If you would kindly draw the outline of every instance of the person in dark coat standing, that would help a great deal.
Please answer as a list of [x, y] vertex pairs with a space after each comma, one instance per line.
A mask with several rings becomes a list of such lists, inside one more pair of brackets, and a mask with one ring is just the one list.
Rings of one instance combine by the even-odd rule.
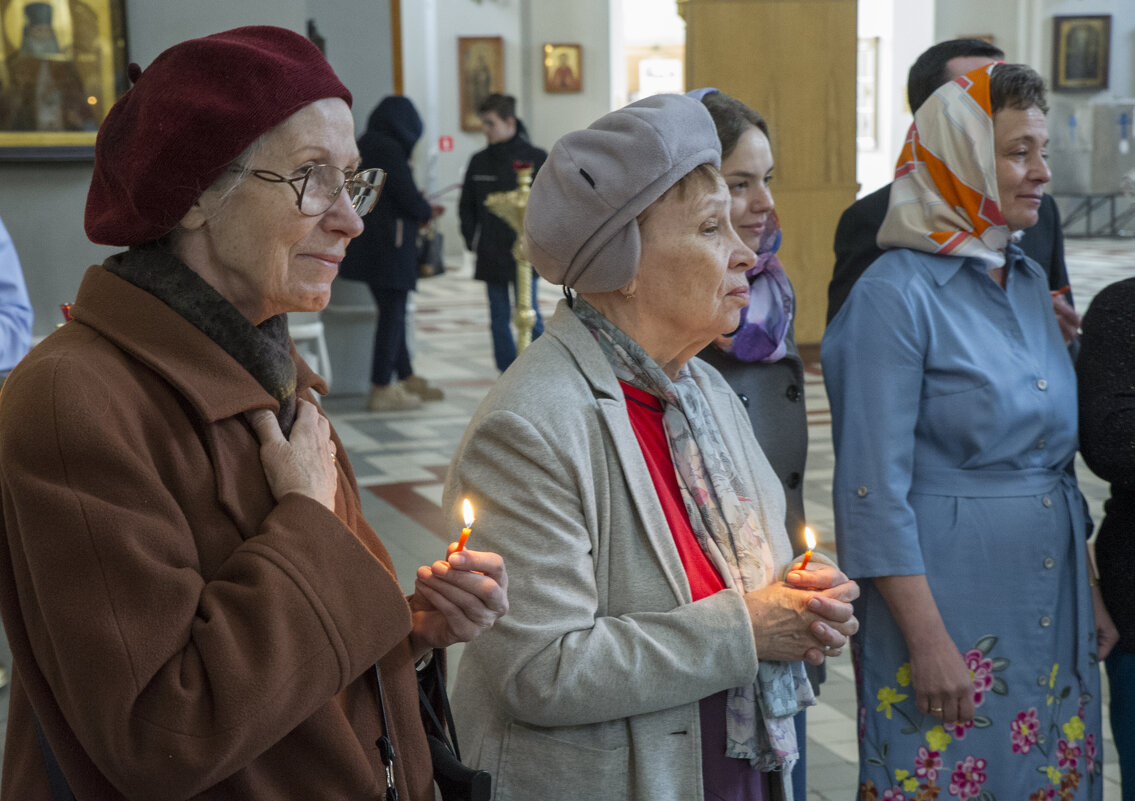
[[[485, 199], [490, 193], [513, 190], [517, 187], [515, 163], [531, 163], [535, 173], [547, 158], [547, 152], [529, 143], [523, 123], [515, 115], [515, 98], [494, 92], [477, 109], [489, 146], [473, 155], [466, 172], [459, 204], [461, 231], [467, 248], [476, 253], [475, 278], [486, 283], [490, 312], [490, 324], [496, 366], [503, 372], [516, 357], [516, 347], [511, 328], [510, 285], [515, 298], [517, 271], [512, 249], [517, 235], [509, 225], [486, 208]], [[532, 306], [536, 312], [533, 339], [543, 332], [543, 321], [536, 302], [538, 277], [533, 272], [532, 289]]]
[[1131, 388], [1135, 385], [1135, 278], [1126, 278], [1097, 293], [1084, 317], [1081, 350], [1076, 364], [1079, 408], [1079, 445], [1086, 464], [1098, 476], [1110, 483], [1110, 498], [1104, 503], [1105, 514], [1094, 546], [1102, 600], [1118, 630], [1120, 639], [1105, 660], [1110, 690], [1110, 720], [1125, 799], [1135, 797], [1135, 683], [1135, 587], [1129, 578], [1135, 565], [1135, 401]]
[[382, 168], [386, 174], [383, 191], [360, 236], [352, 242], [341, 265], [341, 277], [365, 282], [374, 296], [378, 310], [371, 378], [372, 386], [367, 405], [370, 411], [396, 411], [416, 408], [425, 400], [441, 400], [443, 392], [414, 374], [406, 341], [406, 309], [409, 292], [415, 288], [418, 274], [417, 229], [440, 214], [444, 207], [430, 204], [416, 186], [409, 162], [411, 153], [423, 130], [421, 118], [410, 99], [399, 96], [388, 96], [378, 104], [369, 117], [366, 131], [358, 141], [363, 168]]
[[[834, 244], [836, 260], [828, 293], [829, 300], [826, 318], [829, 324], [843, 304], [856, 281], [883, 252], [876, 242], [878, 231], [887, 212], [891, 188], [889, 184], [858, 200], [842, 214], [836, 230]], [[1073, 355], [1077, 349], [1074, 340], [1080, 319], [1074, 310], [1064, 258], [1064, 248], [1059, 213], [1052, 197], [1046, 194], [1042, 199], [1037, 223], [1028, 230], [1019, 244], [1025, 254], [1036, 261], [1046, 273], [1051, 291], [1055, 292], [1053, 303], [1062, 334]], [[907, 89], [908, 101], [913, 114], [938, 87], [983, 64], [1004, 59], [1005, 55], [999, 48], [980, 39], [955, 39], [936, 44], [920, 55], [909, 71]]]

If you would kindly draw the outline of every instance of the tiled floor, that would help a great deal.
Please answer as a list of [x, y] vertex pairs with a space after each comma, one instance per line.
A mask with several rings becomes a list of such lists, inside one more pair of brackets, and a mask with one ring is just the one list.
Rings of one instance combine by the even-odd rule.
[[[420, 283], [417, 295], [415, 371], [446, 388], [446, 400], [413, 412], [376, 415], [360, 412], [361, 397], [330, 397], [325, 404], [350, 451], [365, 497], [369, 518], [394, 553], [401, 579], [409, 583], [416, 565], [436, 559], [455, 532], [439, 531], [441, 513], [438, 507], [445, 468], [472, 410], [496, 378], [490, 350], [487, 310], [482, 286], [458, 272]], [[850, 661], [846, 656], [832, 661], [818, 706], [809, 710], [808, 793], [809, 801], [851, 801], [857, 783], [854, 690]], [[829, 539], [820, 546], [834, 551], [830, 494], [833, 460], [828, 406], [818, 365], [809, 368], [806, 384], [810, 429], [809, 461], [805, 479], [807, 512], [810, 524]], [[1069, 240], [1066, 249], [1076, 305], [1083, 311], [1099, 288], [1135, 273], [1135, 239]], [[1120, 801], [1118, 776], [1109, 732], [1105, 732], [1105, 801]], [[1081, 465], [1079, 475], [1084, 490], [1098, 518], [1107, 487]], [[557, 287], [541, 286], [540, 307], [549, 315], [560, 296]]]
[[[488, 330], [488, 317], [483, 287], [459, 272], [422, 282], [416, 297], [416, 371], [443, 386], [448, 397], [415, 412], [379, 414], [362, 412], [362, 397], [331, 396], [324, 403], [349, 451], [360, 483], [366, 515], [393, 554], [403, 586], [412, 587], [414, 569], [439, 557], [456, 532], [443, 532], [439, 507], [442, 481], [449, 459], [474, 408], [495, 380]], [[844, 657], [832, 661], [818, 706], [809, 710], [808, 793], [810, 801], [851, 801], [856, 784], [855, 698], [849, 659]], [[833, 532], [830, 497], [832, 461], [830, 419], [819, 369], [811, 368], [806, 388], [810, 427], [809, 461], [806, 476], [806, 505], [810, 522], [821, 535]], [[1082, 310], [1101, 287], [1135, 273], [1135, 240], [1068, 240], [1067, 254], [1077, 306]], [[1105, 801], [1119, 801], [1120, 793], [1110, 734], [1105, 735]], [[1107, 488], [1081, 465], [1080, 481], [1098, 519]], [[560, 294], [555, 287], [541, 286], [541, 307], [549, 314]], [[6, 691], [0, 691], [0, 750], [7, 716]], [[5, 642], [0, 637], [0, 662], [10, 662]], [[831, 539], [821, 545], [834, 551]]]

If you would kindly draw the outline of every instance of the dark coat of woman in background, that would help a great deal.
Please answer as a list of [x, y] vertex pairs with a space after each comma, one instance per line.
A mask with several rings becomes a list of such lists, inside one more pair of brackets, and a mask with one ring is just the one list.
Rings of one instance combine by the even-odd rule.
[[342, 277], [365, 282], [372, 292], [379, 312], [371, 370], [371, 391], [367, 407], [373, 411], [391, 411], [415, 408], [424, 400], [441, 400], [442, 392], [414, 374], [406, 341], [406, 309], [409, 292], [415, 288], [418, 274], [417, 231], [434, 217], [433, 209], [416, 185], [410, 165], [410, 155], [423, 130], [421, 118], [410, 99], [399, 96], [388, 96], [371, 112], [366, 131], [357, 142], [364, 169], [381, 168], [386, 174], [383, 191], [361, 234], [349, 247], [340, 268]]
[[1103, 601], [1119, 632], [1119, 642], [1106, 658], [1110, 695], [1110, 721], [1126, 798], [1132, 797], [1135, 786], [1135, 585], [1129, 580], [1135, 564], [1135, 277], [1106, 286], [1093, 300], [1083, 320], [1080, 356], [1077, 361], [1080, 450], [1091, 471], [1110, 483], [1110, 495], [1095, 543], [1095, 555]]

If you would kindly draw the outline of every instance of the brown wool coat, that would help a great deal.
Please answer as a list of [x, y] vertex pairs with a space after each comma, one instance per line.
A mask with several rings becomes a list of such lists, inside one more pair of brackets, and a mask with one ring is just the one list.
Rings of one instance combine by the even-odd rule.
[[[353, 473], [337, 438], [340, 488], [334, 514], [312, 500], [292, 493], [276, 503], [261, 469], [257, 440], [242, 413], [277, 405], [250, 375], [206, 336], [150, 295], [96, 266], [87, 271], [69, 322], [31, 352], [10, 376], [0, 397], [0, 608], [15, 659], [1, 797], [5, 801], [50, 801], [49, 789], [34, 726], [33, 709], [78, 801], [127, 799], [356, 800], [381, 798], [386, 784], [375, 741], [381, 732], [373, 665], [380, 658], [395, 747], [397, 784], [404, 800], [433, 799], [428, 755], [417, 707], [416, 681], [409, 647], [410, 613], [387, 552], [363, 518]], [[297, 358], [301, 397], [323, 383]]]

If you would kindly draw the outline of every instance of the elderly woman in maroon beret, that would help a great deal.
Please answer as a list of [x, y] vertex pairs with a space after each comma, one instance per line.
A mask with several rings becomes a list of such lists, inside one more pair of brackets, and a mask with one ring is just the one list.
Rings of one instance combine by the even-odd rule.
[[310, 41], [284, 29], [251, 26], [179, 44], [160, 55], [144, 73], [132, 65], [133, 86], [113, 108], [98, 135], [85, 227], [92, 241], [128, 248], [85, 273], [69, 322], [32, 352], [10, 376], [0, 403], [0, 538], [0, 607], [15, 659], [2, 787], [5, 798], [42, 799], [69, 789], [75, 798], [348, 799], [433, 799], [429, 754], [418, 710], [415, 662], [452, 643], [472, 639], [506, 611], [506, 575], [499, 555], [467, 551], [418, 570], [414, 596], [404, 598], [386, 549], [364, 520], [347, 454], [311, 394], [327, 388], [298, 357], [288, 338], [286, 312], [322, 309], [348, 242], [358, 234], [382, 184], [381, 171], [360, 172], [348, 92]]

